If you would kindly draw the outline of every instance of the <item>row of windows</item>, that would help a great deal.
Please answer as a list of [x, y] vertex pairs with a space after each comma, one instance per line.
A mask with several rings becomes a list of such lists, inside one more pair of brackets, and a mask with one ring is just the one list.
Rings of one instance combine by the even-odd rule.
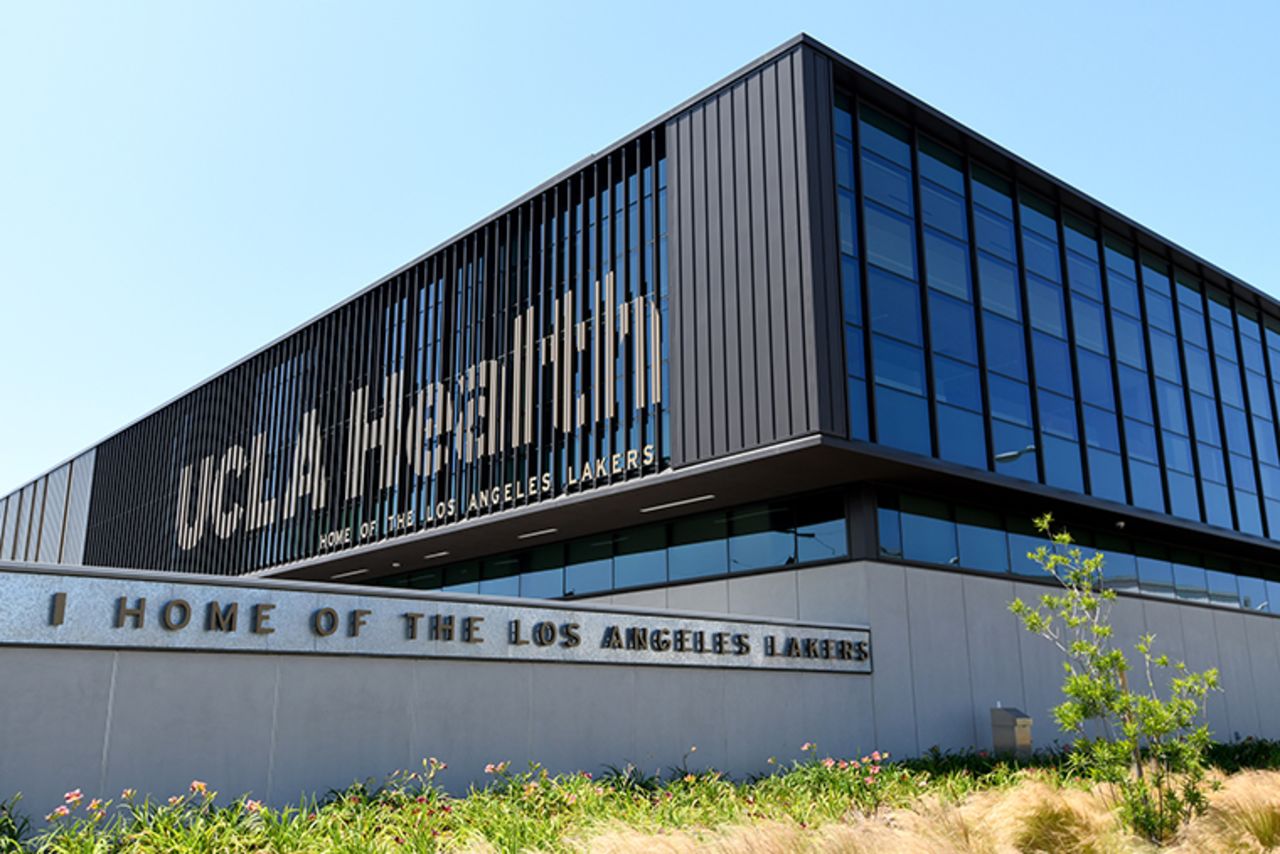
[[[1046, 544], [1046, 539], [1035, 531], [1027, 519], [978, 508], [956, 505], [927, 497], [883, 491], [877, 497], [877, 529], [879, 554], [883, 557], [965, 568], [987, 572], [1045, 578], [1045, 572], [1027, 554]], [[1280, 582], [1262, 579], [1264, 567], [1191, 551], [1172, 549], [1155, 543], [1069, 526], [1072, 536], [1087, 557], [1094, 550], [1104, 553], [1104, 584], [1113, 589], [1209, 603], [1280, 615]]]
[[756, 504], [557, 543], [503, 555], [403, 573], [373, 582], [379, 585], [535, 598], [594, 595], [614, 591], [843, 558], [848, 557], [847, 532], [843, 495], [828, 493], [809, 497]]
[[1180, 269], [919, 134], [891, 117], [839, 95], [834, 113], [837, 196], [852, 437], [1243, 532], [1280, 539], [1280, 476], [1274, 399], [1280, 396], [1280, 324]]

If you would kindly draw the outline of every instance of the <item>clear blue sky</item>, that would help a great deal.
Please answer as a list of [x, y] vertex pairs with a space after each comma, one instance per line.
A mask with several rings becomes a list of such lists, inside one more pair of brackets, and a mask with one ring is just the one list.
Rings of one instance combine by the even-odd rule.
[[1263, 290], [1280, 295], [1280, 273], [1273, 264], [1280, 193], [1280, 4], [1175, 2], [969, 3], [866, 2], [418, 3], [237, 2], [65, 3], [44, 1], [0, 6], [0, 494], [7, 492], [324, 309], [802, 30], [998, 142]]

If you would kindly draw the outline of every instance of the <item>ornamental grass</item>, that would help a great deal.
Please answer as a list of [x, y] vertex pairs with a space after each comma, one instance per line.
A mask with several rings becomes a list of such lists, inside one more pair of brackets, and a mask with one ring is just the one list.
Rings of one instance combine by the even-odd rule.
[[[252, 798], [220, 799], [211, 782], [193, 781], [186, 791], [153, 801], [126, 789], [113, 799], [90, 798], [77, 788], [33, 822], [22, 818], [22, 803], [0, 804], [0, 852], [392, 852], [399, 851], [742, 852], [825, 851], [1053, 852], [1059, 854], [1157, 851], [1122, 830], [1107, 790], [1068, 775], [1061, 754], [1045, 753], [1026, 764], [1000, 760], [981, 753], [931, 754], [901, 763], [878, 751], [852, 759], [823, 756], [809, 743], [800, 762], [771, 763], [772, 774], [736, 781], [714, 770], [689, 768], [692, 749], [681, 767], [649, 775], [629, 765], [599, 773], [551, 774], [537, 765], [517, 771], [502, 761], [486, 766], [487, 783], [454, 797], [436, 779], [446, 765], [428, 758], [419, 770], [396, 772], [379, 785], [363, 783], [285, 808], [271, 808]], [[1280, 846], [1280, 761], [1280, 744], [1252, 741], [1215, 748], [1216, 773], [1207, 811], [1190, 823], [1166, 851], [1266, 851]]]

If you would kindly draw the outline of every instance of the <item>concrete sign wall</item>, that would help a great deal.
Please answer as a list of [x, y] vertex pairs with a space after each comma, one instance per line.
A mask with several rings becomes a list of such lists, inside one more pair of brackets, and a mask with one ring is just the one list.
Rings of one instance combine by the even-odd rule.
[[440, 757], [451, 765], [443, 781], [455, 790], [482, 779], [485, 763], [539, 761], [554, 771], [591, 770], [633, 762], [648, 773], [678, 765], [696, 744], [696, 763], [742, 774], [764, 771], [768, 757], [798, 755], [799, 744], [813, 740], [851, 751], [874, 746], [855, 741], [853, 722], [870, 714], [871, 635], [866, 628], [830, 623], [674, 613], [604, 604], [546, 603], [281, 582], [89, 571], [68, 574], [28, 567], [0, 566], [0, 798], [21, 790], [28, 815], [44, 815], [69, 788], [111, 797], [127, 786], [164, 798], [198, 778], [229, 797], [247, 792], [278, 804]]

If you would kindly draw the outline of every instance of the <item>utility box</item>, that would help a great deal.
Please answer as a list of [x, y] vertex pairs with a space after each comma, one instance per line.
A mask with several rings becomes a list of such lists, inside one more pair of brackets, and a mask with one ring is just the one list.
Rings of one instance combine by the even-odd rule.
[[1018, 759], [1030, 759], [1032, 752], [1032, 718], [1017, 708], [1002, 707], [990, 709], [992, 729], [993, 749], [994, 754], [1012, 755]]

